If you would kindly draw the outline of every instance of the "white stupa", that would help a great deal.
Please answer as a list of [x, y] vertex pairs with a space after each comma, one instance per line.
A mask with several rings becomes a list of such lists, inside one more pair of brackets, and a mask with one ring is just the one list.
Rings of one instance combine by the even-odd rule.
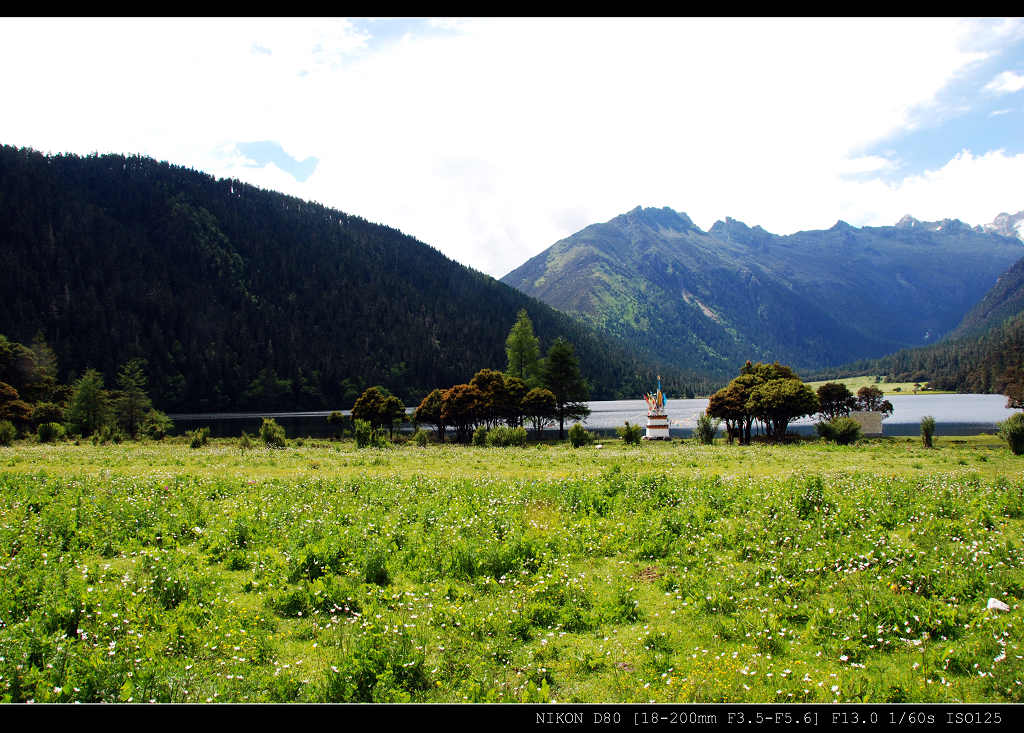
[[657, 392], [645, 394], [644, 398], [648, 406], [648, 418], [646, 428], [645, 440], [670, 440], [669, 425], [666, 407], [667, 401], [662, 391], [659, 374]]

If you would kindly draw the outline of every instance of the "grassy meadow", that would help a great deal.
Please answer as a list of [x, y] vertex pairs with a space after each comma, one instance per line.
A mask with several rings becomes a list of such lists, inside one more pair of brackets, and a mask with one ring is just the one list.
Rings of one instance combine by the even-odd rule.
[[[700, 446], [689, 440], [629, 447], [613, 440], [576, 450], [563, 443], [510, 448], [429, 445], [357, 450], [352, 442], [291, 441], [286, 449], [239, 449], [237, 440], [216, 440], [192, 450], [185, 439], [101, 445], [17, 443], [0, 451], [0, 699], [7, 701], [118, 701], [641, 702], [1024, 701], [1024, 549], [1024, 463], [993, 436], [939, 437], [930, 451], [916, 439], [880, 438], [840, 448], [811, 440], [790, 445]], [[1010, 611], [988, 610], [989, 597], [1003, 601]]]
[[917, 394], [953, 394], [953, 392], [940, 390], [923, 390], [919, 387], [927, 386], [927, 382], [902, 382], [876, 381], [876, 376], [859, 376], [810, 382], [806, 383], [815, 390], [819, 387], [829, 382], [844, 384], [854, 395], [861, 387], [872, 386], [877, 388], [887, 395], [915, 395], [915, 384], [919, 385]]

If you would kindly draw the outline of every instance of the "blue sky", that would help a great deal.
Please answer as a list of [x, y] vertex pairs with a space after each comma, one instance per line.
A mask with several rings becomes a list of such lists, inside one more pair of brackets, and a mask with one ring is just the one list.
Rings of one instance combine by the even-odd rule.
[[[893, 162], [893, 169], [881, 173], [886, 180], [895, 181], [902, 177], [940, 168], [965, 148], [977, 152], [1002, 150], [1011, 155], [1024, 154], [1024, 93], [1012, 89], [1024, 84], [1024, 40], [1019, 40], [999, 49], [989, 57], [972, 65], [939, 92], [935, 106], [920, 112], [912, 129], [903, 130], [864, 149], [863, 155], [885, 157]], [[1003, 73], [1002, 84], [988, 86]], [[1024, 200], [1019, 208], [1024, 209]]]
[[923, 220], [958, 218], [974, 226], [1024, 206], [1024, 21], [939, 19], [18, 19], [0, 22], [0, 68], [5, 89], [0, 142], [56, 153], [139, 153], [311, 200], [406, 231], [465, 264], [499, 277], [563, 237], [641, 205], [683, 210], [703, 229], [728, 216], [779, 234], [831, 227], [839, 218], [855, 226], [892, 224], [906, 213]]

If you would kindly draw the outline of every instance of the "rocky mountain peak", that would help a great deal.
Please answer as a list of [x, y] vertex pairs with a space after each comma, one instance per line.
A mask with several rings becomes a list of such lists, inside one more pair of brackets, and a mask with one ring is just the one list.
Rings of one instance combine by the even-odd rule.
[[982, 229], [987, 232], [997, 234], [1008, 237], [1014, 237], [1024, 241], [1024, 211], [1020, 211], [1015, 214], [1001, 213], [989, 224], [983, 225]]

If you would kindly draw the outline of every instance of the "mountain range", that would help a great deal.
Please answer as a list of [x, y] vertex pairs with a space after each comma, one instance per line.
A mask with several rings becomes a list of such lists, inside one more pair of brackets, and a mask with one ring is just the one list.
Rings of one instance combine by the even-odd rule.
[[556, 243], [503, 277], [501, 281], [681, 366], [719, 375], [730, 374], [747, 359], [783, 362], [808, 371], [936, 342], [954, 330], [1003, 273], [1024, 256], [1022, 240], [1007, 234], [1021, 217], [1005, 215], [988, 227], [971, 227], [956, 219], [925, 223], [908, 216], [893, 226], [857, 228], [840, 221], [828, 230], [805, 231], [781, 236], [727, 217], [704, 232], [685, 214], [673, 210], [638, 207], [607, 222], [592, 225]]
[[1024, 351], [1024, 244], [1017, 237], [1024, 214], [1001, 214], [992, 224], [973, 228], [957, 220], [922, 222], [908, 216], [889, 227], [836, 226], [781, 236], [727, 217], [704, 232], [683, 212], [641, 207], [566, 237], [497, 281], [392, 228], [310, 202], [135, 155], [49, 155], [2, 145], [0, 159], [0, 334], [26, 344], [40, 334], [55, 351], [63, 382], [94, 366], [111, 382], [121, 363], [144, 357], [155, 403], [169, 411], [348, 408], [364, 387], [379, 383], [411, 403], [430, 390], [466, 381], [480, 368], [505, 366], [504, 340], [520, 309], [528, 311], [544, 350], [560, 335], [574, 344], [594, 399], [634, 398], [650, 388], [659, 372], [672, 395], [705, 394], [729, 379], [746, 359], [787, 363], [804, 373], [859, 368], [932, 372], [948, 384], [997, 390], [1000, 371]]

